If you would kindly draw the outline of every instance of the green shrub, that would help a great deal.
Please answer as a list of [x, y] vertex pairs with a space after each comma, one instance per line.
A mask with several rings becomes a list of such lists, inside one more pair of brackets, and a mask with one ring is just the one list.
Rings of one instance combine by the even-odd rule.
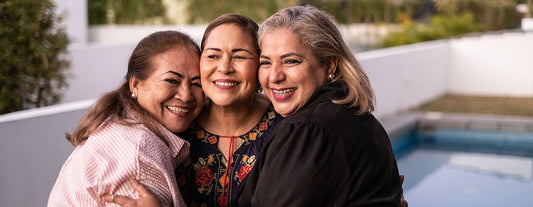
[[384, 46], [389, 47], [433, 40], [434, 40], [475, 32], [484, 31], [485, 29], [483, 25], [474, 22], [473, 15], [469, 14], [463, 14], [461, 15], [436, 15], [432, 17], [429, 24], [415, 23], [410, 22], [404, 23], [404, 29], [400, 31], [391, 33], [387, 35], [384, 41]]
[[90, 25], [99, 24], [153, 24], [157, 22], [166, 23], [169, 21], [165, 17], [166, 8], [165, 7], [162, 0], [88, 0], [88, 19]]
[[55, 5], [49, 0], [3, 0], [0, 5], [0, 114], [30, 108], [43, 106], [57, 103], [60, 99], [61, 90], [67, 86], [65, 71], [70, 63], [63, 58], [66, 52], [67, 38], [63, 28], [57, 26], [61, 19], [54, 13]]
[[461, 0], [457, 1], [443, 1], [437, 4], [437, 9], [440, 14], [449, 15], [454, 15], [466, 13], [472, 14], [474, 21], [485, 26], [489, 30], [497, 30], [517, 28], [520, 26], [519, 15], [516, 9], [517, 5], [517, 2], [513, 0]]

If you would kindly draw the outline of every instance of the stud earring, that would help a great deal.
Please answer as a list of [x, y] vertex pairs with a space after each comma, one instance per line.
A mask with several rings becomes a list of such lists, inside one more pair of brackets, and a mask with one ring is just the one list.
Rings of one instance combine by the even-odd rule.
[[136, 99], [137, 95], [136, 93], [131, 93], [131, 97], [134, 99]]
[[327, 78], [329, 80], [327, 81], [332, 81], [335, 76], [333, 73], [331, 74], [329, 74]]

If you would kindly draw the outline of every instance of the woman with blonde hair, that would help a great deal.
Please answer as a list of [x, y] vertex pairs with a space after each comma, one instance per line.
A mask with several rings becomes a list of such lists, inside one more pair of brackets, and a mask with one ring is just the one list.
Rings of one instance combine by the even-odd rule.
[[374, 96], [368, 78], [345, 43], [331, 16], [313, 6], [296, 6], [281, 10], [262, 23], [259, 30], [259, 42], [261, 50], [259, 74], [260, 82], [276, 111], [285, 117], [272, 132], [270, 140], [263, 148], [254, 167], [243, 184], [239, 197], [239, 206], [400, 206], [401, 192], [401, 185], [395, 159], [388, 136], [379, 122], [371, 113], [374, 109]]

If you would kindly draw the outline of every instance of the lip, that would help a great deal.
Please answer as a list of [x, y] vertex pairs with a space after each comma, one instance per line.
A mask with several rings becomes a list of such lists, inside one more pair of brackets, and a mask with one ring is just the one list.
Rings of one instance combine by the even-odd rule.
[[164, 107], [171, 113], [179, 117], [184, 117], [188, 116], [188, 114], [192, 111], [192, 107], [182, 106], [174, 106], [168, 105]]
[[278, 101], [284, 101], [291, 98], [295, 93], [297, 89], [296, 87], [292, 88], [271, 88], [271, 93], [274, 99]]
[[229, 79], [217, 79], [212, 82], [214, 86], [220, 89], [231, 89], [237, 86], [239, 83], [240, 82]]

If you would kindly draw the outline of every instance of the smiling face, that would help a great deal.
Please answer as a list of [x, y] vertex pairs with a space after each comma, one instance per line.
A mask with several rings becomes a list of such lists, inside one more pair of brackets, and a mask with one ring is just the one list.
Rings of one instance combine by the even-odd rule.
[[257, 51], [254, 45], [251, 35], [241, 28], [234, 24], [222, 24], [211, 31], [205, 42], [204, 47], [200, 61], [200, 68], [202, 85], [206, 95], [217, 105], [226, 106], [237, 103], [248, 103], [257, 88], [257, 79], [258, 57]]
[[311, 96], [317, 88], [327, 82], [326, 75], [334, 72], [334, 68], [329, 70], [327, 65], [321, 65], [318, 60], [306, 46], [301, 42], [299, 38], [288, 29], [284, 28], [279, 28], [270, 31], [264, 34], [262, 39], [261, 46], [262, 51], [260, 57], [259, 80], [266, 94], [272, 102], [276, 111], [285, 117], [297, 112], [306, 102]]
[[199, 58], [196, 53], [184, 47], [174, 47], [151, 58], [151, 62], [152, 72], [146, 80], [140, 80], [134, 77], [130, 78], [130, 88], [132, 92], [136, 94], [139, 105], [149, 111], [160, 123], [173, 132], [181, 132], [185, 131], [191, 122], [200, 112], [202, 108], [204, 100], [204, 95], [201, 86], [199, 68]]

